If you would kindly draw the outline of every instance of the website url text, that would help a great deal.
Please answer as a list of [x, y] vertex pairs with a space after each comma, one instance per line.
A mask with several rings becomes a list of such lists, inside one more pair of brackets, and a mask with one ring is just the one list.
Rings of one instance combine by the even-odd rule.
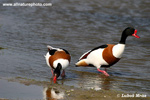
[[52, 6], [52, 3], [21, 3], [15, 2], [17, 3], [4, 3], [1, 5], [6, 6], [27, 6], [31, 7], [36, 6]]

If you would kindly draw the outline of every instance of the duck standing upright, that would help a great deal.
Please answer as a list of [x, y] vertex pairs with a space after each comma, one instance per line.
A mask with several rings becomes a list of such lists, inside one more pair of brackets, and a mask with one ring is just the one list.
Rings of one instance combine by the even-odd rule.
[[102, 70], [100, 70], [100, 67], [104, 67], [106, 68], [111, 66], [118, 62], [122, 56], [123, 53], [125, 48], [126, 40], [128, 36], [133, 36], [137, 38], [141, 38], [137, 35], [137, 30], [135, 30], [135, 29], [131, 27], [127, 27], [122, 33], [121, 39], [120, 40], [118, 44], [114, 45], [115, 44], [110, 44], [102, 45], [91, 50], [90, 50], [82, 55], [79, 60], [76, 64], [76, 67], [81, 66], [86, 66], [93, 67], [93, 66], [97, 68], [97, 70], [107, 76], [109, 76], [109, 75], [106, 71]]
[[58, 77], [60, 76], [61, 70], [63, 70], [61, 76], [64, 77], [65, 75], [65, 68], [68, 67], [69, 63], [70, 63], [71, 57], [68, 51], [64, 49], [56, 48], [50, 47], [52, 46], [47, 46], [48, 50], [47, 54], [45, 56], [46, 62], [49, 67], [51, 67], [51, 71], [53, 75], [54, 78], [53, 79], [54, 83], [56, 83]]

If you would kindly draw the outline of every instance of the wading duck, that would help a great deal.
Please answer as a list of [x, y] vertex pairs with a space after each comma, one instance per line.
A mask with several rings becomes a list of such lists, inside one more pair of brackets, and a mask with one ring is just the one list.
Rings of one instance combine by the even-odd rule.
[[[137, 30], [133, 29], [135, 28], [129, 27], [125, 29], [122, 33], [121, 39], [120, 39], [119, 43], [115, 45], [113, 44], [108, 44], [102, 45], [91, 50], [90, 50], [82, 55], [79, 60], [76, 64], [76, 67], [81, 66], [87, 66], [91, 67], [93, 66], [97, 68], [97, 70], [107, 76], [108, 76], [110, 75], [106, 72], [106, 68], [111, 66], [118, 62], [122, 56], [123, 53], [125, 48], [126, 40], [128, 36], [133, 36], [137, 38], [141, 38], [137, 35]], [[104, 70], [100, 70], [101, 67], [105, 67], [105, 72]]]
[[[51, 68], [52, 76], [53, 74], [53, 80], [55, 84], [57, 80], [57, 79], [60, 75], [61, 73], [62, 78], [63, 77], [65, 76], [65, 68], [68, 67], [69, 63], [70, 63], [71, 57], [68, 51], [64, 49], [58, 48], [54, 48], [50, 46], [47, 46], [48, 50], [47, 54], [45, 56], [46, 61], [47, 65]], [[61, 71], [62, 69], [62, 75], [61, 72]]]

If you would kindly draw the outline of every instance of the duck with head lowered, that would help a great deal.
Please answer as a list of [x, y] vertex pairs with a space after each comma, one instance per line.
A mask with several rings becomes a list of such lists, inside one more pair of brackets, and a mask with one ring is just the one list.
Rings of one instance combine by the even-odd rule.
[[86, 66], [93, 67], [93, 66], [97, 68], [97, 70], [107, 76], [109, 76], [109, 75], [106, 71], [102, 70], [99, 69], [102, 67], [103, 67], [107, 68], [113, 65], [118, 62], [121, 58], [125, 48], [126, 40], [128, 36], [133, 36], [137, 38], [141, 38], [137, 35], [137, 30], [131, 27], [127, 27], [122, 33], [121, 39], [120, 39], [119, 43], [115, 45], [113, 44], [107, 44], [99, 46], [91, 50], [90, 50], [82, 55], [79, 60], [76, 64], [76, 67], [81, 66]]
[[[47, 47], [48, 49], [47, 55], [46, 53], [45, 57], [47, 65], [51, 68], [51, 72], [52, 72], [54, 78], [53, 79], [54, 83], [56, 83], [57, 79], [60, 75], [61, 73], [62, 78], [63, 77], [65, 76], [65, 68], [68, 67], [69, 63], [70, 63], [71, 57], [68, 51], [64, 49], [59, 48], [55, 48], [51, 46], [48, 45]], [[61, 71], [62, 69], [62, 75], [61, 72]]]

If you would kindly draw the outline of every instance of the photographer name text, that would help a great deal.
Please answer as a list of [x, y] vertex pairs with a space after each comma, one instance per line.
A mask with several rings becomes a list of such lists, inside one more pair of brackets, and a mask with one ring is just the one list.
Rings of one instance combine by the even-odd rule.
[[128, 98], [135, 98], [133, 97], [140, 98], [146, 98], [148, 96], [144, 94], [118, 94], [117, 97]]

